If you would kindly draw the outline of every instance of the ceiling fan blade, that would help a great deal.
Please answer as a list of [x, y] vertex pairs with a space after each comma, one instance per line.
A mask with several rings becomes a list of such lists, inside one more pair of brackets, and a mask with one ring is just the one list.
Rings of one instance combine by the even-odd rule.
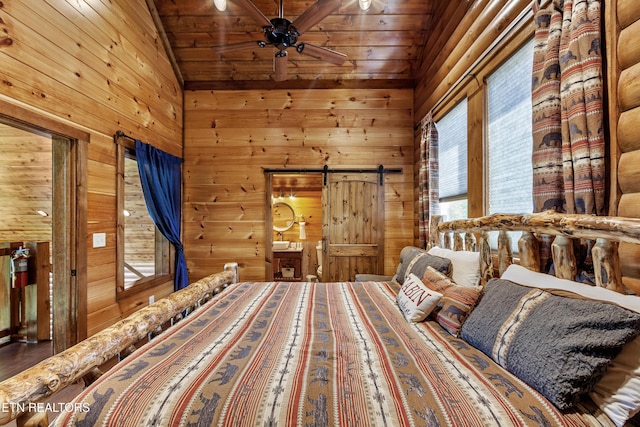
[[288, 60], [286, 51], [279, 51], [274, 57], [274, 81], [285, 81], [287, 78], [287, 66]]
[[271, 22], [257, 6], [250, 0], [229, 0], [231, 1], [245, 10], [249, 14], [250, 14], [255, 21], [260, 25], [264, 27], [265, 26], [271, 27], [272, 26]]
[[298, 31], [301, 34], [318, 23], [327, 16], [337, 10], [341, 5], [341, 0], [318, 0], [315, 4], [311, 6], [300, 15], [293, 23], [293, 25]]
[[233, 52], [252, 48], [261, 47], [260, 41], [247, 41], [245, 42], [241, 42], [224, 45], [219, 46], [215, 46], [211, 48], [214, 52], [219, 54], [229, 52]]
[[306, 43], [300, 43], [296, 49], [299, 53], [305, 55], [327, 62], [331, 63], [335, 65], [342, 65], [345, 61], [347, 59], [347, 55], [322, 47]]

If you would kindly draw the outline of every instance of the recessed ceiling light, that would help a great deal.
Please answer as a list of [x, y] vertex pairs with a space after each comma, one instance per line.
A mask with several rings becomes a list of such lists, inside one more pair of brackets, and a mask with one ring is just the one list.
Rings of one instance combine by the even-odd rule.
[[46, 211], [42, 210], [37, 210], [37, 213], [42, 216], [47, 218], [48, 214]]

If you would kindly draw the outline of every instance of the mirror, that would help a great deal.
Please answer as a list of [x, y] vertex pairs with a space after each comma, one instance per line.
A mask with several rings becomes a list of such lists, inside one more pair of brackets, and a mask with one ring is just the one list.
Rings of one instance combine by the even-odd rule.
[[275, 202], [272, 207], [273, 229], [278, 232], [283, 232], [289, 230], [293, 225], [295, 221], [295, 213], [292, 207], [286, 203], [282, 202]]

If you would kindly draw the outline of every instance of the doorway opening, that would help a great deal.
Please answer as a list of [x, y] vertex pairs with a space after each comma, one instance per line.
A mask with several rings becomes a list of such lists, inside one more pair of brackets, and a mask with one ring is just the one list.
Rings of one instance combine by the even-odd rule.
[[[374, 169], [329, 169], [290, 171], [265, 170], [267, 195], [266, 206], [266, 280], [279, 280], [292, 281], [305, 280], [336, 281], [353, 281], [358, 273], [382, 274], [384, 267], [384, 173], [401, 173], [402, 169], [385, 169], [380, 166]], [[304, 203], [298, 203], [298, 195], [307, 196], [312, 192], [312, 205], [303, 197]], [[292, 219], [283, 218], [283, 212], [289, 213], [293, 210]], [[308, 243], [301, 243], [296, 240], [312, 240]], [[302, 255], [292, 255], [301, 249]], [[285, 205], [291, 209], [282, 209]]]
[[[3, 257], [3, 263], [9, 265], [9, 274], [1, 280], [0, 312], [9, 309], [9, 321], [0, 320], [0, 332], [6, 344], [15, 341], [27, 350], [32, 343], [50, 341], [51, 354], [57, 353], [86, 338], [86, 173], [88, 134], [35, 113], [0, 101], [3, 113], [0, 117], [0, 144], [4, 156], [0, 186], [0, 213], [6, 220], [0, 228], [0, 240], [7, 249], [8, 257]], [[31, 259], [25, 281], [17, 287], [15, 276], [11, 274], [12, 257], [20, 246], [30, 249], [27, 259]], [[37, 353], [43, 353], [41, 344]]]
[[322, 173], [307, 173], [303, 174], [287, 173], [267, 173], [267, 197], [266, 280], [306, 281], [318, 279], [318, 269], [320, 265], [317, 248], [322, 239], [322, 197], [323, 177]]

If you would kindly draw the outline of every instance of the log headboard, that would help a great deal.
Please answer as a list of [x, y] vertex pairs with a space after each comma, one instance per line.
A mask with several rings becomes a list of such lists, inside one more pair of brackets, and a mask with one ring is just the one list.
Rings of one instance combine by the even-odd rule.
[[[553, 211], [546, 211], [541, 213], [529, 214], [497, 214], [471, 219], [442, 222], [442, 216], [433, 216], [430, 225], [430, 246], [441, 246], [456, 250], [476, 250], [480, 252], [480, 262], [483, 283], [495, 276], [501, 274], [513, 261], [508, 231], [523, 231], [518, 243], [519, 261], [522, 266], [534, 271], [541, 271], [539, 242], [547, 236], [552, 240], [551, 253], [555, 269], [555, 275], [560, 278], [574, 280], [578, 269], [572, 240], [590, 240], [594, 242], [591, 250], [596, 285], [622, 293], [634, 292], [640, 294], [639, 290], [623, 284], [618, 249], [620, 242], [640, 244], [640, 219], [630, 218], [573, 214], [560, 214]], [[488, 240], [488, 234], [491, 230], [499, 233], [497, 255], [495, 263]]]

